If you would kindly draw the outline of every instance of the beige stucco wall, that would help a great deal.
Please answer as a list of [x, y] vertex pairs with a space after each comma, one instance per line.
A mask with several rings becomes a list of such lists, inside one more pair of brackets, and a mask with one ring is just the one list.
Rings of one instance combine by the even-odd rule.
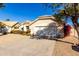
[[[28, 31], [27, 30], [25, 25], [21, 25], [19, 28], [20, 31]], [[22, 29], [23, 27], [23, 30]]]
[[[51, 23], [55, 23], [54, 21], [51, 20], [51, 19], [46, 19], [46, 20], [37, 20], [36, 22], [31, 25], [30, 24], [31, 34], [36, 34], [36, 33], [39, 30], [39, 28], [36, 28], [37, 26], [49, 26], [49, 24], [51, 24]], [[43, 30], [45, 27], [42, 28]], [[41, 30], [41, 29], [40, 30]]]
[[6, 26], [6, 27], [8, 31], [6, 32], [10, 33], [13, 28], [9, 27], [11, 26]]

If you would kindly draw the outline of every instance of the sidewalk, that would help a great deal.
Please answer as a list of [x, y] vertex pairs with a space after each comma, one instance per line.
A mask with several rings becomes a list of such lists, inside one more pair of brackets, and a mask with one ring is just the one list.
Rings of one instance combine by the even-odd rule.
[[72, 50], [72, 46], [74, 42], [75, 43], [78, 42], [77, 38], [73, 37], [74, 36], [70, 36], [63, 39], [59, 39], [61, 40], [56, 41], [56, 43], [53, 55], [58, 56], [79, 56], [79, 52]]

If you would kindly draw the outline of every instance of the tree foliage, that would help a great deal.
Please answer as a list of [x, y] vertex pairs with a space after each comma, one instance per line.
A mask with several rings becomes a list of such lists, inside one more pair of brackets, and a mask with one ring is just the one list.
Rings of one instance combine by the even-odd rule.
[[47, 4], [48, 6], [47, 7], [51, 8], [52, 12], [54, 12], [56, 13], [52, 15], [55, 17], [56, 17], [57, 21], [62, 23], [62, 20], [66, 18], [70, 18], [69, 17], [73, 18], [74, 16], [79, 17], [79, 4], [75, 3], [50, 3], [52, 4]]
[[[79, 17], [79, 4], [77, 3], [57, 3], [59, 4], [55, 3], [53, 4], [47, 4], [49, 5], [47, 6], [51, 5], [50, 6], [54, 13], [55, 9], [56, 11], [56, 12], [53, 16], [55, 17], [57, 22], [60, 23], [62, 23], [62, 19], [65, 19], [65, 17], [67, 21], [68, 18], [72, 18], [69, 20], [71, 20], [73, 24], [75, 29], [76, 29], [78, 36], [78, 40], [79, 38], [79, 30], [78, 32], [79, 28], [78, 30], [79, 25], [78, 21]], [[65, 20], [64, 21], [65, 23]]]
[[1, 8], [5, 7], [4, 3], [0, 3], [0, 8]]

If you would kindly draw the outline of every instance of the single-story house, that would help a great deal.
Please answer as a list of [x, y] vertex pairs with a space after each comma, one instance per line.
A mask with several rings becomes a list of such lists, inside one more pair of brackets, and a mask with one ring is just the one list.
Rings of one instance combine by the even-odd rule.
[[55, 35], [59, 32], [58, 31], [57, 29], [62, 30], [60, 29], [64, 26], [59, 26], [59, 24], [54, 20], [56, 20], [53, 16], [47, 15], [43, 15], [45, 16], [41, 16], [36, 19], [37, 20], [31, 21], [30, 21], [22, 23], [20, 27], [19, 28], [20, 31], [25, 31], [26, 32], [29, 28], [31, 30], [31, 34], [35, 34], [34, 35], [38, 34], [39, 35], [40, 34], [47, 35], [51, 34], [49, 35]]
[[0, 21], [1, 23], [5, 24], [5, 28], [6, 27], [8, 31], [6, 32], [10, 32], [15, 29], [16, 29], [16, 28], [20, 23], [19, 22], [7, 21]]
[[59, 27], [58, 23], [54, 21], [56, 19], [52, 16], [48, 15], [43, 15], [45, 16], [41, 16], [39, 17], [29, 25], [29, 29], [31, 29], [31, 34], [37, 35], [35, 34], [41, 35], [39, 34], [44, 35], [50, 35], [48, 34], [52, 35], [56, 35], [57, 34], [57, 30], [58, 28], [62, 28], [63, 27]]

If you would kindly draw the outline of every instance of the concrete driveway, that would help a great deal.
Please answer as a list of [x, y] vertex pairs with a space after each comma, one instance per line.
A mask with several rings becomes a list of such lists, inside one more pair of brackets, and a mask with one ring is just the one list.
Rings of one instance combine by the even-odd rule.
[[17, 34], [10, 34], [6, 35], [0, 36], [0, 55], [9, 56], [51, 56], [54, 50], [55, 42], [56, 41], [51, 40], [41, 39], [39, 40], [35, 39], [31, 39], [27, 36], [25, 36]]

